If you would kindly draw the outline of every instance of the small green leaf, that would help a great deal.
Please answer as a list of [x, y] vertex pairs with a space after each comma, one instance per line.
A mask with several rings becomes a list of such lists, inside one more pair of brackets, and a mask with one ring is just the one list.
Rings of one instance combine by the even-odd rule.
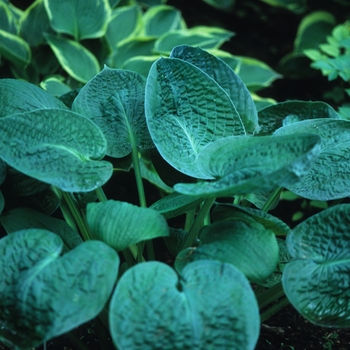
[[138, 56], [132, 57], [126, 60], [123, 65], [123, 69], [128, 70], [134, 71], [146, 77], [148, 76], [150, 69], [152, 65], [160, 56], [158, 55], [153, 55], [149, 56]]
[[157, 40], [154, 47], [154, 51], [161, 54], [170, 54], [171, 50], [176, 46], [181, 45], [189, 45], [198, 46], [204, 49], [216, 49], [220, 47], [224, 42], [230, 39], [233, 35], [233, 33], [227, 30], [221, 28], [213, 27], [199, 26], [188, 29], [181, 29], [168, 32], [164, 34], [159, 38]]
[[320, 151], [319, 139], [318, 135], [304, 134], [290, 138], [279, 138], [266, 136], [260, 137], [228, 137], [220, 139], [208, 145], [202, 149], [197, 158], [198, 167], [203, 175], [217, 179], [216, 181], [185, 184], [177, 184], [173, 187], [177, 192], [188, 195], [208, 197], [215, 196], [239, 195], [271, 190], [278, 186], [286, 186], [295, 182], [308, 171], [313, 161], [318, 155]]
[[109, 162], [97, 160], [105, 156], [106, 146], [106, 141], [100, 129], [88, 119], [76, 113], [67, 110], [55, 109], [43, 109], [20, 114], [16, 114], [0, 118], [0, 145], [2, 150], [1, 157], [5, 162], [19, 171], [39, 180], [53, 185], [65, 191], [72, 192], [90, 191], [104, 184], [110, 177], [112, 173], [112, 166]]
[[143, 17], [144, 29], [143, 34], [147, 36], [159, 37], [165, 33], [175, 30], [181, 29], [185, 29], [185, 24], [182, 18], [181, 13], [179, 10], [171, 6], [163, 5], [153, 6], [145, 13]]
[[17, 208], [13, 210], [7, 211], [5, 216], [0, 217], [1, 223], [8, 234], [18, 231], [31, 228], [44, 229], [54, 233], [58, 235], [69, 249], [73, 249], [83, 242], [79, 234], [72, 229], [65, 221], [48, 216], [29, 208]]
[[335, 111], [331, 106], [326, 103], [317, 101], [316, 102], [306, 101], [297, 101], [293, 101], [281, 102], [267, 107], [259, 111], [259, 122], [261, 129], [258, 135], [271, 135], [279, 128], [283, 126], [304, 120], [322, 118], [327, 118], [340, 119], [339, 115]]
[[174, 48], [171, 53], [170, 57], [184, 60], [194, 65], [202, 70], [217, 82], [229, 96], [242, 120], [246, 130], [249, 132], [254, 133], [259, 130], [258, 121], [258, 117], [256, 107], [248, 90], [238, 75], [222, 60], [199, 48], [189, 47], [191, 46], [182, 45]]
[[279, 250], [277, 241], [274, 233], [259, 223], [250, 216], [245, 215], [245, 221], [229, 220], [216, 222], [208, 226], [204, 227], [200, 234], [200, 243], [198, 247], [184, 250], [177, 257], [175, 264], [175, 268], [180, 272], [184, 266], [193, 261], [200, 260], [217, 260], [234, 265], [238, 269], [251, 281], [257, 283], [264, 281], [272, 274], [279, 260]]
[[15, 65], [22, 68], [26, 66], [30, 63], [31, 59], [31, 51], [30, 47], [27, 42], [20, 37], [14, 34], [12, 34], [0, 29], [0, 53], [3, 57], [7, 59]]
[[94, 203], [89, 203], [87, 207], [87, 221], [91, 230], [93, 237], [103, 241], [118, 251], [121, 251], [129, 246], [137, 243], [146, 240], [169, 235], [169, 231], [167, 223], [161, 214], [154, 210], [149, 208], [141, 208], [125, 202], [110, 200], [106, 202]]
[[117, 349], [150, 350], [158, 349], [167, 350], [216, 349], [235, 349], [254, 350], [257, 341], [260, 327], [257, 303], [253, 292], [243, 274], [229, 264], [223, 264], [217, 261], [204, 261], [193, 262], [184, 268], [179, 278], [169, 266], [158, 262], [151, 262], [139, 264], [127, 271], [121, 278], [113, 295], [110, 306], [109, 321], [112, 338]]
[[287, 246], [289, 252], [295, 260], [285, 266], [282, 282], [286, 295], [295, 308], [312, 323], [326, 327], [350, 327], [350, 298], [349, 293], [350, 277], [350, 205], [344, 204], [332, 207], [321, 212], [304, 221], [293, 229], [292, 233], [287, 238]]
[[6, 340], [19, 349], [26, 349], [35, 347], [52, 338], [67, 332], [97, 316], [101, 311], [109, 298], [116, 280], [119, 266], [119, 258], [115, 251], [103, 243], [96, 241], [91, 241], [83, 243], [68, 253], [60, 256], [63, 244], [58, 236], [48, 231], [39, 229], [28, 229], [11, 234], [0, 240], [0, 269], [2, 277], [0, 281], [0, 338]]
[[235, 0], [203, 0], [203, 1], [216, 8], [223, 11], [231, 11], [235, 3]]
[[31, 111], [37, 109], [46, 109], [56, 108], [67, 109], [63, 103], [35, 85], [23, 81], [12, 79], [0, 79], [0, 100], [1, 104], [0, 113], [0, 118], [8, 115]]
[[133, 5], [131, 6], [125, 6], [119, 7], [113, 10], [110, 20], [108, 24], [108, 28], [106, 34], [106, 38], [111, 48], [114, 49], [124, 40], [130, 38], [134, 36], [141, 31], [142, 25], [142, 13], [140, 7], [137, 5]]
[[86, 84], [80, 91], [78, 95], [73, 102], [72, 109], [92, 120], [95, 124], [99, 126], [107, 140], [107, 149], [106, 154], [109, 156], [119, 158], [127, 156], [131, 152], [133, 147], [146, 148], [152, 148], [153, 144], [148, 131], [144, 111], [144, 102], [145, 78], [138, 74], [130, 71], [111, 69], [105, 66], [103, 70]]
[[77, 41], [84, 39], [101, 37], [105, 34], [107, 27], [110, 14], [110, 8], [108, 0], [74, 0], [66, 1], [44, 0], [45, 6], [52, 26], [55, 31], [59, 33], [64, 33], [72, 35]]
[[350, 195], [350, 180], [348, 175], [350, 171], [350, 156], [348, 149], [350, 142], [350, 121], [333, 119], [315, 119], [311, 120], [306, 120], [296, 123], [288, 125], [277, 130], [275, 134], [280, 135], [294, 134], [296, 136], [306, 132], [313, 133], [321, 137], [321, 152], [310, 169], [298, 182], [285, 186], [291, 191], [305, 198], [316, 200], [328, 200], [344, 198]]
[[286, 8], [287, 9], [293, 12], [297, 13], [301, 13], [305, 11], [307, 7], [306, 0], [261, 0], [273, 6]]
[[1, 3], [0, 1], [0, 30], [16, 35], [18, 34], [18, 27], [17, 23], [16, 18], [12, 12], [10, 6], [6, 2], [2, 1]]
[[40, 87], [41, 87], [52, 95], [52, 96], [59, 97], [71, 91], [71, 89], [67, 84], [63, 83], [63, 82], [61, 78], [63, 77], [49, 77], [40, 83]]
[[222, 88], [211, 78], [201, 70], [188, 62], [174, 58], [161, 58], [153, 64], [147, 80], [146, 89], [146, 115], [148, 127], [153, 140], [162, 157], [175, 168], [187, 175], [199, 178], [214, 178], [209, 174], [204, 175], [197, 167], [197, 157], [203, 147], [209, 143], [229, 135], [244, 135], [245, 131], [240, 117], [231, 100]]
[[46, 39], [51, 48], [62, 67], [67, 73], [75, 79], [80, 82], [85, 83], [98, 73], [100, 70], [100, 66], [95, 56], [88, 50], [84, 46], [77, 42], [60, 37], [48, 34], [44, 34]]

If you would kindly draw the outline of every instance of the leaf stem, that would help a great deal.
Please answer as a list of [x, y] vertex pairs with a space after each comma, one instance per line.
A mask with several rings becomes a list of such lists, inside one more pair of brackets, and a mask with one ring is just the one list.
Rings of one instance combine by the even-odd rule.
[[261, 209], [261, 211], [266, 212], [268, 212], [271, 208], [277, 198], [278, 196], [279, 198], [281, 191], [282, 193], [283, 187], [277, 187], [270, 195]]
[[198, 233], [200, 229], [203, 225], [204, 221], [212, 206], [216, 198], [217, 197], [209, 197], [204, 200], [204, 201], [200, 210], [193, 224], [183, 245], [182, 249], [185, 249], [192, 246], [195, 241], [196, 241]]
[[99, 187], [95, 189], [95, 192], [100, 202], [104, 202], [108, 201], [108, 199], [105, 194], [102, 188], [103, 187]]
[[132, 142], [132, 158], [136, 182], [139, 198], [141, 208], [142, 207], [147, 207], [145, 195], [142, 178], [139, 160], [139, 154], [136, 146], [134, 142]]

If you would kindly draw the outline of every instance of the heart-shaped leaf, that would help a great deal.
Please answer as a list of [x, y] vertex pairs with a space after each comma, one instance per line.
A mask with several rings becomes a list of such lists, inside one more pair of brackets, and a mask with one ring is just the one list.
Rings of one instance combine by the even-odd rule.
[[302, 133], [309, 132], [321, 136], [321, 152], [308, 172], [296, 183], [286, 186], [289, 190], [305, 198], [325, 201], [350, 196], [350, 179], [348, 175], [350, 171], [350, 155], [349, 151], [350, 139], [350, 121], [333, 119], [315, 119], [311, 120], [306, 120], [285, 126], [277, 130], [275, 135], [280, 135], [295, 134], [296, 137]]
[[201, 49], [184, 45], [173, 48], [170, 57], [184, 60], [191, 63], [202, 70], [217, 82], [229, 96], [241, 118], [246, 130], [247, 131], [253, 133], [259, 130], [257, 111], [251, 95], [239, 76], [222, 60]]
[[153, 144], [148, 131], [144, 111], [144, 100], [145, 78], [137, 73], [123, 70], [111, 69], [105, 66], [103, 70], [85, 85], [80, 91], [73, 103], [72, 109], [77, 112], [89, 118], [99, 126], [106, 138], [108, 144], [106, 154], [112, 157], [120, 158], [128, 155], [132, 151], [132, 147], [147, 148], [151, 148]]
[[197, 158], [198, 167], [204, 175], [218, 179], [216, 181], [185, 184], [175, 184], [174, 189], [179, 193], [206, 197], [211, 196], [222, 196], [236, 194], [247, 194], [272, 189], [278, 186], [284, 186], [296, 182], [300, 176], [307, 172], [311, 163], [320, 153], [319, 139], [318, 135], [304, 134], [289, 138], [278, 138], [274, 136], [252, 137], [229, 137], [218, 140], [208, 145], [202, 149]]
[[226, 136], [237, 135], [244, 135], [245, 131], [240, 117], [231, 100], [222, 88], [211, 78], [201, 70], [188, 62], [173, 58], [161, 58], [153, 64], [147, 80], [146, 91], [146, 115], [148, 127], [155, 144], [163, 158], [178, 170], [190, 176], [201, 178], [214, 178], [210, 175], [204, 175], [198, 168], [196, 160], [202, 148], [207, 144]]
[[56, 186], [65, 191], [74, 192], [90, 191], [104, 184], [111, 176], [113, 169], [109, 162], [96, 160], [101, 158], [105, 155], [106, 147], [106, 141], [100, 129], [88, 119], [76, 113], [61, 109], [42, 109], [0, 118], [0, 138], [1, 158], [15, 169], [39, 180]]
[[141, 208], [125, 202], [110, 200], [106, 202], [92, 203], [87, 204], [87, 221], [91, 230], [93, 237], [103, 241], [118, 251], [121, 251], [126, 248], [141, 241], [163, 236], [169, 236], [169, 231], [167, 223], [163, 216], [153, 209], [147, 208]]
[[151, 262], [139, 264], [127, 271], [120, 280], [111, 300], [109, 317], [110, 329], [114, 344], [118, 349], [149, 350], [160, 349], [164, 350], [207, 349], [254, 349], [259, 333], [259, 315], [256, 299], [248, 282], [242, 273], [229, 264], [223, 264], [217, 261], [202, 260], [192, 263], [185, 267], [179, 278], [169, 266], [158, 262]]
[[86, 322], [99, 314], [110, 296], [116, 280], [119, 266], [119, 258], [115, 251], [102, 242], [94, 241], [85, 242], [70, 252], [60, 256], [63, 244], [58, 236], [48, 231], [39, 229], [29, 229], [11, 234], [0, 240], [0, 269], [2, 277], [0, 281], [0, 339], [5, 339], [20, 349], [26, 349], [38, 346], [41, 343], [66, 332]]
[[97, 38], [102, 37], [105, 33], [107, 28], [110, 12], [110, 8], [108, 0], [78, 0], [66, 1], [44, 0], [45, 6], [52, 26], [56, 32], [70, 34], [78, 41], [79, 40], [90, 38]]
[[277, 241], [274, 232], [266, 228], [251, 217], [245, 213], [244, 220], [229, 220], [216, 222], [204, 228], [200, 234], [200, 243], [198, 247], [185, 249], [178, 255], [175, 264], [176, 270], [181, 271], [185, 265], [193, 261], [207, 259], [217, 260], [232, 264], [243, 273], [250, 281], [258, 283], [264, 281], [272, 274], [279, 260], [279, 250]]
[[295, 260], [286, 265], [284, 269], [282, 282], [286, 295], [295, 308], [308, 320], [318, 325], [329, 327], [350, 327], [350, 297], [349, 293], [350, 273], [350, 205], [344, 204], [332, 207], [317, 214], [306, 220], [293, 229], [292, 233], [287, 238], [288, 251]]
[[0, 91], [1, 101], [0, 118], [12, 114], [20, 113], [38, 109], [45, 109], [56, 108], [67, 109], [65, 105], [59, 100], [55, 98], [42, 89], [34, 85], [24, 81], [12, 79], [0, 79]]

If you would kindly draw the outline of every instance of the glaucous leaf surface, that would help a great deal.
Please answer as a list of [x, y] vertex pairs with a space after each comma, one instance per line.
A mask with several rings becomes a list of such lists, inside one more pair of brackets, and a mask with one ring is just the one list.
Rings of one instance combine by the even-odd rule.
[[88, 119], [76, 113], [61, 109], [42, 109], [24, 113], [11, 115], [0, 119], [0, 146], [2, 150], [1, 157], [5, 162], [17, 170], [25, 174], [69, 192], [79, 192], [90, 191], [104, 184], [112, 174], [113, 168], [109, 162], [99, 160], [105, 155], [107, 145], [104, 137], [99, 128]]
[[241, 195], [273, 189], [277, 186], [285, 186], [295, 182], [309, 170], [312, 161], [318, 156], [320, 149], [320, 138], [316, 135], [306, 134], [287, 138], [279, 138], [274, 136], [250, 137], [228, 137], [220, 139], [202, 148], [196, 160], [201, 173], [208, 178], [215, 177], [216, 181], [186, 184], [182, 183], [174, 185], [175, 191], [183, 194], [207, 197], [214, 196]]
[[99, 63], [96, 57], [80, 43], [61, 37], [50, 34], [45, 34], [45, 38], [63, 69], [73, 78], [80, 82], [85, 83], [94, 76], [99, 73], [100, 69]]
[[78, 41], [84, 39], [102, 37], [105, 33], [107, 28], [110, 12], [109, 0], [63, 0], [59, 1], [51, 0], [43, 0], [52, 26], [56, 32], [70, 34]]
[[350, 204], [343, 204], [332, 207], [317, 214], [304, 221], [292, 230], [291, 234], [287, 238], [288, 251], [295, 260], [286, 265], [283, 274], [283, 287], [288, 298], [295, 308], [306, 318], [311, 322], [318, 325], [328, 327], [350, 327], [350, 287]]
[[349, 151], [350, 139], [350, 121], [333, 119], [315, 119], [311, 120], [306, 120], [296, 123], [288, 125], [277, 130], [275, 135], [282, 135], [293, 134], [296, 136], [306, 132], [317, 134], [321, 137], [321, 152], [310, 169], [298, 182], [286, 186], [289, 190], [302, 197], [314, 200], [329, 200], [346, 197], [350, 195], [350, 180], [349, 176], [350, 168], [350, 155]]
[[119, 266], [119, 258], [115, 251], [102, 242], [94, 241], [84, 242], [70, 252], [60, 256], [64, 244], [58, 236], [46, 230], [38, 229], [29, 229], [13, 233], [0, 240], [0, 269], [2, 277], [0, 281], [0, 339], [4, 339], [10, 342], [19, 349], [26, 349], [36, 347], [43, 342], [66, 332], [90, 320], [99, 314], [110, 296], [116, 280]]
[[287, 235], [290, 231], [288, 225], [278, 218], [270, 214], [263, 211], [252, 208], [246, 207], [225, 203], [217, 203], [214, 207], [211, 213], [213, 222], [228, 220], [238, 220], [247, 221], [247, 215], [255, 220], [262, 225], [267, 229], [273, 231], [275, 235]]
[[118, 349], [148, 350], [159, 349], [165, 350], [222, 349], [238, 349], [251, 350], [255, 348], [260, 328], [258, 307], [254, 294], [244, 275], [231, 265], [213, 261], [204, 260], [191, 263], [183, 270], [180, 277], [167, 265], [157, 262], [141, 263], [130, 269], [122, 276], [113, 295], [110, 306], [109, 321], [112, 338], [115, 345]]
[[87, 206], [87, 221], [94, 239], [102, 240], [110, 246], [119, 251], [139, 242], [146, 240], [169, 235], [169, 229], [166, 221], [163, 216], [153, 209], [147, 208], [142, 208], [125, 202], [110, 200], [109, 201], [96, 203], [89, 203]]
[[123, 70], [111, 69], [105, 66], [103, 70], [86, 84], [80, 91], [78, 95], [73, 102], [72, 109], [92, 120], [102, 131], [107, 141], [107, 149], [106, 154], [109, 156], [119, 158], [127, 156], [132, 151], [132, 147], [147, 148], [151, 148], [153, 144], [148, 131], [144, 109], [144, 102], [145, 78], [137, 73]]
[[60, 101], [42, 89], [34, 85], [24, 81], [13, 79], [0, 79], [0, 101], [1, 105], [0, 114], [0, 118], [11, 114], [15, 114], [29, 111], [37, 109], [47, 109], [56, 108], [67, 109], [67, 107]]
[[241, 118], [247, 132], [255, 133], [259, 128], [257, 111], [251, 95], [239, 76], [223, 61], [219, 58], [197, 47], [191, 47], [186, 45], [182, 45], [174, 48], [171, 53], [170, 57], [184, 60], [194, 65], [202, 70], [217, 82], [229, 96]]
[[8, 234], [18, 231], [31, 228], [44, 229], [54, 233], [58, 235], [69, 249], [73, 249], [74, 248], [83, 242], [79, 234], [75, 231], [63, 220], [57, 219], [43, 214], [38, 211], [28, 208], [17, 208], [12, 210], [7, 211], [5, 215], [0, 217], [1, 224], [2, 224]]
[[167, 219], [178, 216], [194, 208], [201, 203], [203, 199], [200, 197], [188, 196], [176, 193], [171, 194], [166, 196], [162, 198], [149, 207], [157, 211], [161, 214]]
[[186, 27], [179, 10], [172, 6], [164, 5], [152, 6], [144, 15], [143, 18], [143, 24], [144, 28], [142, 33], [147, 36], [156, 36], [158, 37], [166, 33], [174, 30], [183, 29]]
[[153, 64], [148, 77], [146, 87], [146, 100], [145, 104], [147, 124], [153, 140], [159, 152], [165, 160], [178, 170], [189, 176], [200, 178], [214, 178], [211, 174], [202, 174], [197, 165], [197, 156], [205, 145], [226, 136], [237, 135], [244, 135], [245, 131], [242, 121], [231, 100], [222, 88], [211, 78], [201, 70], [190, 63], [176, 58], [161, 58]]
[[224, 42], [229, 40], [233, 35], [233, 33], [227, 30], [217, 27], [198, 26], [188, 29], [184, 29], [174, 30], [166, 33], [159, 37], [155, 43], [154, 47], [154, 51], [160, 54], [164, 54], [168, 55], [175, 46], [180, 45], [193, 45], [198, 46], [204, 49], [216, 49], [220, 47]]
[[277, 241], [274, 232], [266, 228], [251, 217], [245, 215], [245, 221], [233, 220], [220, 221], [204, 227], [200, 233], [200, 243], [198, 247], [192, 248], [188, 248], [179, 253], [175, 262], [175, 268], [180, 272], [189, 263], [198, 260], [217, 260], [234, 265], [238, 269], [251, 281], [257, 283], [264, 281], [272, 274], [279, 260], [279, 250]]
[[317, 101], [318, 102], [304, 101], [288, 101], [274, 104], [258, 111], [260, 128], [259, 135], [271, 135], [280, 127], [304, 120], [310, 119], [327, 118], [340, 119], [340, 117], [332, 107], [326, 103]]
[[22, 69], [30, 63], [31, 59], [31, 51], [30, 47], [27, 42], [20, 37], [16, 35], [0, 29], [0, 55], [7, 59], [13, 64], [18, 67]]

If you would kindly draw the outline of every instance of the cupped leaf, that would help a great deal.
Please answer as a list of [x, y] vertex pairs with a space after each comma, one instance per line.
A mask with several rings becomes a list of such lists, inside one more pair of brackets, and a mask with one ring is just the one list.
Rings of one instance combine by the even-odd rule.
[[74, 248], [83, 242], [79, 234], [70, 227], [65, 221], [48, 216], [43, 214], [38, 211], [28, 208], [17, 208], [6, 212], [6, 215], [0, 217], [1, 224], [2, 224], [8, 234], [14, 232], [31, 228], [44, 229], [57, 234], [62, 240], [68, 249], [72, 249]]
[[114, 286], [117, 276], [119, 264], [119, 258], [115, 251], [103, 243], [96, 241], [91, 241], [83, 243], [69, 253], [60, 256], [63, 244], [58, 236], [48, 231], [40, 229], [31, 229], [16, 232], [0, 240], [0, 269], [2, 277], [0, 283], [0, 339], [5, 339], [21, 350], [36, 346], [54, 337], [67, 332], [93, 318], [99, 314], [107, 301]]
[[112, 166], [109, 162], [97, 160], [105, 156], [106, 146], [106, 141], [100, 129], [88, 119], [76, 113], [67, 110], [57, 109], [44, 109], [20, 114], [16, 114], [0, 118], [0, 144], [2, 151], [1, 158], [12, 167], [25, 174], [69, 192], [80, 192], [93, 190], [106, 182], [112, 174]]
[[297, 136], [301, 133], [308, 132], [316, 134], [321, 137], [321, 150], [320, 154], [308, 172], [296, 183], [286, 186], [289, 190], [305, 198], [316, 200], [329, 200], [347, 197], [350, 195], [350, 180], [348, 175], [350, 171], [350, 156], [348, 149], [350, 142], [350, 121], [333, 119], [315, 119], [311, 120], [306, 120], [296, 123], [288, 125], [277, 130], [275, 134], [280, 135], [293, 134]]
[[232, 264], [238, 269], [251, 281], [257, 283], [264, 281], [272, 274], [279, 260], [279, 247], [274, 232], [266, 228], [248, 215], [241, 215], [245, 220], [229, 220], [216, 222], [208, 226], [204, 227], [200, 234], [200, 243], [198, 247], [194, 248], [189, 248], [180, 252], [176, 259], [175, 266], [178, 271], [181, 271], [184, 266], [193, 261], [210, 259]]
[[100, 70], [100, 66], [96, 57], [88, 50], [84, 46], [77, 42], [60, 37], [49, 34], [45, 34], [46, 39], [57, 59], [60, 63], [62, 67], [69, 75], [75, 79], [80, 82], [85, 83], [98, 73]]
[[106, 202], [92, 203], [87, 204], [87, 221], [91, 230], [93, 237], [103, 241], [118, 251], [121, 251], [126, 248], [141, 241], [169, 235], [169, 231], [167, 223], [163, 216], [153, 209], [147, 208], [141, 208], [125, 202], [110, 200]]
[[91, 119], [94, 123], [98, 125], [106, 138], [108, 144], [106, 154], [109, 156], [119, 158], [127, 156], [131, 152], [133, 147], [146, 148], [151, 148], [153, 144], [148, 131], [144, 111], [144, 100], [145, 78], [134, 72], [122, 70], [111, 69], [105, 66], [105, 68], [82, 88], [73, 103], [72, 108], [75, 111]]
[[169, 266], [158, 262], [151, 262], [139, 264], [126, 272], [119, 282], [111, 300], [109, 319], [110, 329], [113, 341], [118, 349], [150, 350], [157, 349], [169, 350], [200, 349], [254, 349], [259, 333], [259, 314], [256, 300], [247, 280], [242, 273], [229, 264], [223, 264], [217, 261], [209, 261], [205, 260], [192, 263], [185, 267], [179, 278]]
[[288, 251], [295, 260], [286, 265], [283, 274], [283, 286], [288, 299], [299, 312], [312, 323], [327, 327], [350, 327], [350, 297], [349, 293], [350, 277], [350, 205], [345, 204], [332, 207], [317, 214], [306, 220], [293, 229], [292, 233], [287, 238]]
[[197, 197], [182, 195], [177, 193], [173, 193], [165, 197], [152, 204], [150, 208], [156, 210], [160, 213], [167, 219], [178, 216], [194, 208], [202, 202], [202, 197]]
[[23, 69], [26, 66], [30, 63], [31, 59], [31, 51], [30, 47], [27, 42], [20, 37], [14, 34], [5, 31], [0, 29], [0, 53], [3, 57], [7, 59], [15, 65]]
[[186, 27], [184, 22], [182, 18], [181, 12], [177, 9], [171, 6], [164, 5], [160, 5], [151, 7], [143, 16], [144, 29], [143, 31], [145, 36], [155, 36], [157, 37], [174, 30], [184, 29]]
[[204, 175], [213, 177], [217, 181], [205, 182], [200, 182], [193, 184], [178, 184], [174, 186], [175, 191], [184, 194], [208, 197], [212, 196], [241, 195], [257, 192], [271, 190], [278, 186], [285, 186], [295, 182], [308, 171], [312, 163], [320, 151], [320, 138], [316, 135], [306, 134], [287, 138], [278, 138], [274, 136], [250, 137], [229, 137], [218, 140], [204, 147], [198, 155], [197, 162], [199, 168]]
[[110, 20], [108, 24], [108, 28], [106, 34], [106, 38], [110, 47], [115, 49], [117, 45], [121, 43], [124, 40], [134, 36], [141, 30], [142, 26], [142, 13], [140, 7], [137, 5], [130, 6], [125, 6], [119, 7], [113, 10]]
[[71, 0], [67, 1], [44, 0], [45, 5], [51, 24], [51, 25], [56, 32], [70, 34], [78, 41], [79, 40], [90, 38], [97, 38], [102, 37], [105, 33], [107, 28], [110, 12], [109, 0]]
[[159, 37], [156, 42], [154, 46], [154, 51], [161, 54], [170, 54], [171, 50], [176, 46], [181, 45], [193, 45], [198, 46], [204, 49], [216, 49], [220, 47], [224, 42], [230, 39], [233, 35], [233, 33], [227, 30], [220, 28], [214, 27], [198, 26], [188, 29], [183, 29], [175, 30], [166, 33]]
[[251, 95], [239, 76], [223, 61], [219, 58], [199, 48], [191, 47], [186, 45], [182, 45], [174, 48], [171, 53], [170, 57], [184, 60], [194, 65], [202, 70], [217, 82], [229, 96], [241, 118], [246, 130], [253, 133], [259, 130], [257, 111]]
[[231, 100], [222, 88], [211, 78], [201, 70], [190, 63], [176, 58], [161, 58], [153, 64], [147, 80], [146, 89], [146, 115], [148, 127], [153, 140], [162, 157], [175, 168], [187, 175], [199, 178], [212, 178], [212, 175], [204, 175], [198, 168], [196, 159], [202, 148], [209, 143], [224, 137], [232, 135], [244, 135], [245, 131], [240, 117]]
[[34, 85], [24, 81], [12, 79], [0, 79], [0, 99], [1, 103], [0, 114], [0, 118], [11, 114], [15, 114], [30, 111], [37, 109], [56, 108], [67, 109], [65, 105], [60, 101], [49, 94], [45, 91]]
[[285, 102], [277, 103], [260, 110], [258, 114], [259, 116], [259, 123], [261, 127], [259, 135], [267, 135], [272, 134], [280, 127], [304, 120], [310, 119], [327, 118], [340, 119], [339, 115], [336, 112], [331, 106], [324, 102], [316, 101], [289, 101]]

